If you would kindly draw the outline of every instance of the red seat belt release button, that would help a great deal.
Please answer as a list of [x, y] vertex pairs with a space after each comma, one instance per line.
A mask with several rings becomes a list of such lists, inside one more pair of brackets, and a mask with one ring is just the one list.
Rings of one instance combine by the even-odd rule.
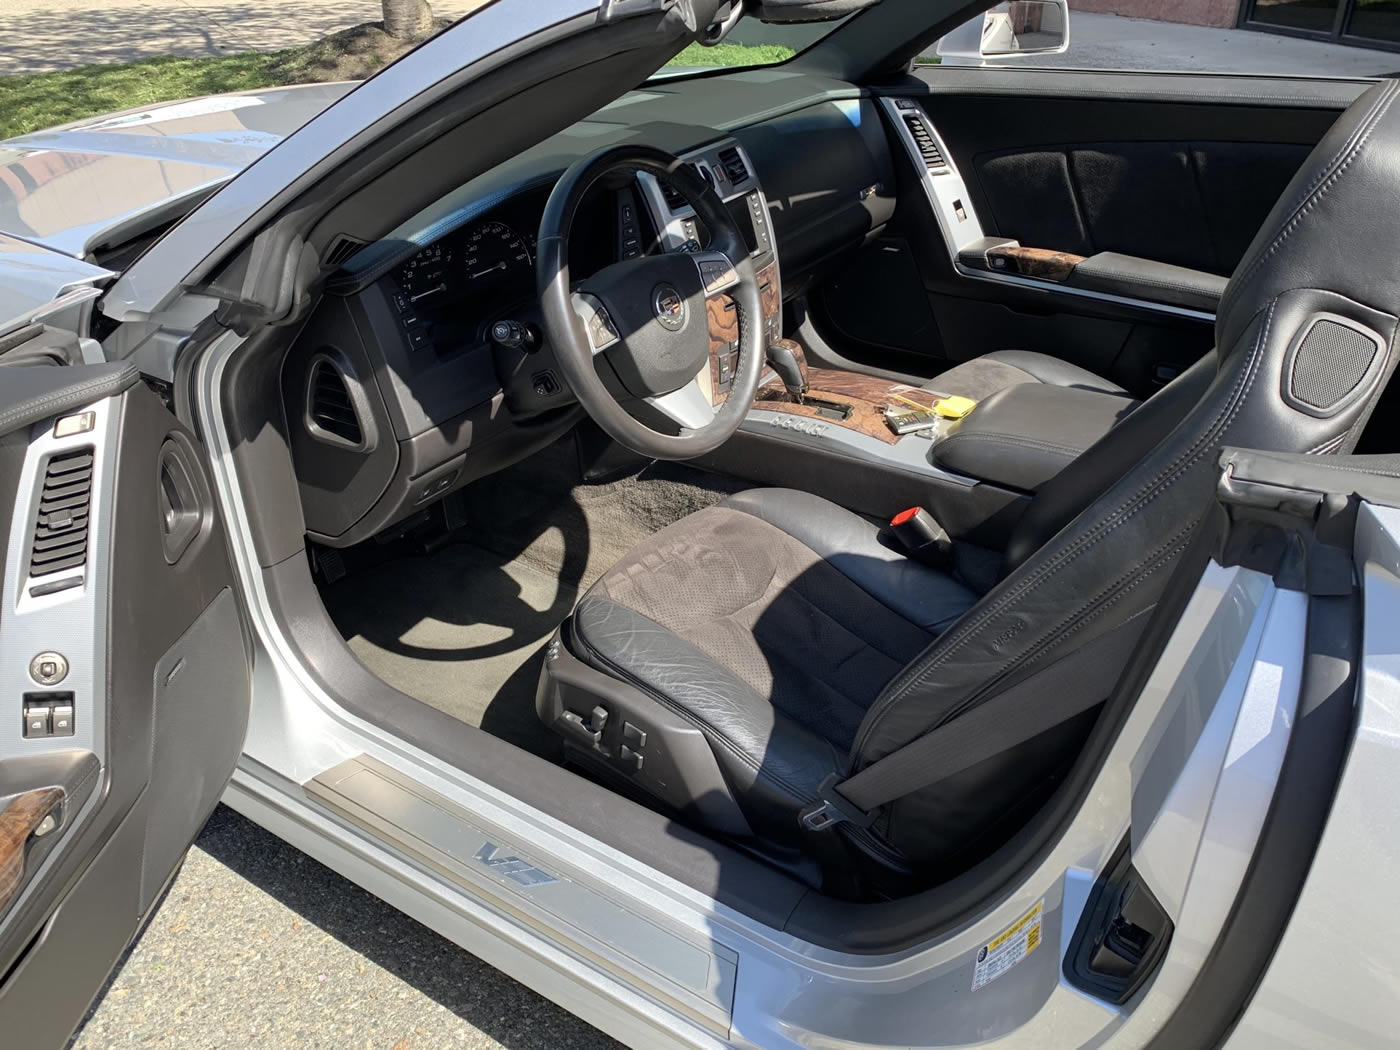
[[889, 530], [907, 556], [938, 568], [946, 568], [952, 561], [952, 540], [930, 513], [920, 507], [913, 507], [900, 512], [890, 520]]

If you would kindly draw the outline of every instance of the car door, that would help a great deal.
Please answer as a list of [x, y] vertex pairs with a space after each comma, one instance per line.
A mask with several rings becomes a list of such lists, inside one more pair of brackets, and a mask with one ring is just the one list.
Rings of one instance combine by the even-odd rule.
[[[832, 279], [816, 306], [831, 328], [866, 362], [928, 375], [990, 350], [1017, 349], [1053, 354], [1114, 380], [1140, 396], [1151, 394], [1213, 346], [1214, 301], [1284, 186], [1339, 113], [1369, 85], [1367, 81], [1153, 72], [1017, 67], [921, 66], [879, 102], [899, 177], [897, 215], [884, 235]], [[1006, 238], [1036, 252], [1032, 259], [996, 258], [995, 245]], [[889, 310], [868, 310], [874, 295], [891, 304]], [[1037, 265], [1070, 259], [1072, 270]]]
[[129, 363], [83, 363], [73, 338], [40, 323], [0, 338], [0, 535], [5, 543], [0, 620], [0, 959], [0, 1024], [4, 1045], [35, 1050], [62, 1047], [162, 893], [222, 793], [242, 747], [250, 701], [250, 651], [201, 446]]

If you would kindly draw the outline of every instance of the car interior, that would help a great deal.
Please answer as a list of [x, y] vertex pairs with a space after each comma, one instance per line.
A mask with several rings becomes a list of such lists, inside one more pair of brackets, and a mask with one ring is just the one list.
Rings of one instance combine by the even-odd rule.
[[[228, 371], [223, 406], [267, 600], [317, 678], [352, 710], [689, 881], [722, 867], [725, 893], [740, 909], [809, 933], [844, 905], [890, 906], [985, 875], [1061, 812], [1112, 719], [1107, 714], [1174, 614], [1173, 572], [1208, 555], [1208, 508], [1225, 446], [1314, 453], [1394, 450], [1384, 392], [1394, 364], [1393, 278], [1339, 247], [1338, 228], [1363, 233], [1400, 131], [1395, 83], [916, 65], [909, 60], [949, 28], [904, 0], [890, 1], [827, 20], [793, 60], [757, 69], [652, 73], [685, 42], [600, 26], [592, 53], [543, 51], [512, 68], [538, 82], [473, 88], [488, 100], [467, 111], [445, 96], [432, 130], [368, 162], [314, 226], [320, 275], [296, 324], [258, 329]], [[892, 939], [907, 913], [890, 910], [889, 924], [826, 932], [826, 940]], [[814, 18], [818, 4], [750, 4], [748, 20]]]

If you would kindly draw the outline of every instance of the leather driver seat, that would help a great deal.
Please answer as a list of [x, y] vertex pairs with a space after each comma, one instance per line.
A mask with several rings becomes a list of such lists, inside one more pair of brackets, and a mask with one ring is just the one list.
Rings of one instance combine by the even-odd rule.
[[1012, 694], [1026, 704], [1068, 688], [1092, 703], [1107, 699], [1171, 574], [1209, 511], [1224, 445], [1300, 453], [1350, 452], [1394, 366], [1400, 273], [1355, 246], [1400, 240], [1400, 81], [1373, 87], [1341, 116], [1290, 184], [1229, 283], [1216, 322], [1217, 349], [1149, 400], [1038, 492], [1006, 554], [1001, 580], [979, 597], [949, 576], [888, 551], [873, 526], [825, 501], [787, 490], [753, 491], [681, 520], [635, 549], [585, 595], [546, 661], [539, 696], [540, 715], [572, 744], [570, 752], [684, 819], [794, 865], [814, 864], [828, 889], [889, 894], [954, 874], [986, 855], [1035, 812], [1082, 742], [1092, 710], [877, 807], [861, 819], [815, 828], [809, 816], [827, 778], [851, 776], [928, 734]]

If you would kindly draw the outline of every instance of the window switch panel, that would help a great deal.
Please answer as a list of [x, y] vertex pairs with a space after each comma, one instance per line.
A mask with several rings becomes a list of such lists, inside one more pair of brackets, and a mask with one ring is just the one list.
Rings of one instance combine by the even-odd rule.
[[46, 738], [58, 736], [74, 736], [75, 708], [74, 694], [70, 691], [45, 691], [23, 693], [24, 737], [30, 739]]

